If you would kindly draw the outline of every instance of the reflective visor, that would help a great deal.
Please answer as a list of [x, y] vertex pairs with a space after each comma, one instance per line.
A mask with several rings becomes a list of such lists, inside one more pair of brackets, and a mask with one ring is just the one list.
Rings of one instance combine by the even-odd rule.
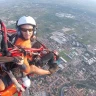
[[32, 29], [30, 29], [20, 28], [21, 31], [26, 32], [28, 31], [31, 32], [34, 30]]

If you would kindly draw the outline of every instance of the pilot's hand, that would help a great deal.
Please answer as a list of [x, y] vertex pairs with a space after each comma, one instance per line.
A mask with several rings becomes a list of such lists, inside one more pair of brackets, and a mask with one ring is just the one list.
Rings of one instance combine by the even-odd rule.
[[20, 56], [18, 57], [14, 57], [15, 63], [17, 63], [19, 65], [23, 65], [24, 63], [24, 58]]

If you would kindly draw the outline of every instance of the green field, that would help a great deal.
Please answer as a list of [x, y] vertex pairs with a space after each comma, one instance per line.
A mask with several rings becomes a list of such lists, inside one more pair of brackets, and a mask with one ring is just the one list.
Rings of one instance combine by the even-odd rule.
[[70, 61], [71, 59], [66, 55], [64, 51], [61, 51], [60, 54], [60, 56], [64, 58], [66, 61]]

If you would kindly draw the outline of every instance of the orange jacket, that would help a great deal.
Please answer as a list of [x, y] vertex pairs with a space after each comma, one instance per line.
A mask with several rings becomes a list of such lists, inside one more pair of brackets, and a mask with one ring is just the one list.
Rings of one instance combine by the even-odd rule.
[[[18, 38], [15, 43], [15, 45], [20, 46], [23, 48], [31, 48], [31, 41], [29, 40], [24, 40], [20, 38]], [[25, 71], [26, 73], [30, 73], [30, 67], [27, 59], [28, 59], [26, 55], [24, 58], [24, 63], [26, 66], [26, 70]]]

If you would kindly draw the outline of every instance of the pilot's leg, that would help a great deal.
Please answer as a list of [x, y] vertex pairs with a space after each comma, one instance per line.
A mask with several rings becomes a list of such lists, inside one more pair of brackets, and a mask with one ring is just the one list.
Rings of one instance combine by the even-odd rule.
[[0, 80], [0, 91], [1, 91], [5, 90], [5, 86], [3, 81], [2, 80], [1, 78]]
[[44, 64], [48, 62], [49, 67], [49, 71], [52, 73], [56, 72], [57, 68], [58, 68], [57, 64], [54, 59], [54, 55], [53, 52], [50, 52], [48, 53], [42, 57], [41, 58], [42, 63]]
[[12, 82], [9, 76], [7, 74], [4, 76], [0, 76], [0, 91], [2, 91], [6, 88], [11, 84], [12, 84]]

